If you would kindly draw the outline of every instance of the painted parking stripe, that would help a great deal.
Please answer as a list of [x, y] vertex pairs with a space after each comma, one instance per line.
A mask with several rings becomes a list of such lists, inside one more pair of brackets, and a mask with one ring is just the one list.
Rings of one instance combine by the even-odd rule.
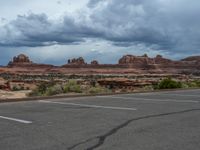
[[127, 100], [142, 101], [148, 101], [163, 102], [169, 102], [184, 103], [199, 103], [199, 101], [189, 100], [179, 100], [165, 99], [162, 100], [156, 99], [140, 98], [134, 97], [130, 98], [126, 97], [112, 96], [96, 96], [99, 98], [108, 98], [123, 99]]
[[31, 124], [32, 122], [31, 121], [21, 120], [23, 119], [12, 118], [10, 117], [0, 116], [0, 119], [3, 119], [17, 122], [27, 124]]
[[159, 95], [164, 96], [162, 95], [167, 96], [165, 95], [172, 96], [176, 96], [191, 97], [196, 97], [196, 98], [200, 97], [200, 95], [194, 94], [190, 94], [182, 93], [184, 94], [179, 93], [181, 94], [177, 93], [179, 94], [173, 93], [165, 92], [162, 92], [158, 93], [144, 93], [130, 94], [125, 94], [123, 95], [132, 96], [136, 96], [134, 95], [138, 96], [137, 95], [141, 96], [145, 95], [149, 95], [152, 96], [150, 95], [155, 96]]
[[162, 93], [165, 95], [173, 96], [177, 96], [190, 97], [194, 97], [199, 98], [200, 96], [200, 95], [186, 94], [176, 94], [166, 93]]
[[[187, 93], [180, 94], [182, 93], [178, 94], [180, 93], [176, 94], [177, 93], [161, 92], [163, 93], [140, 93], [135, 95], [141, 95], [139, 96], [144, 95], [148, 95], [152, 96], [150, 95], [154, 96], [155, 94], [155, 96], [159, 95], [163, 96], [161, 95], [168, 96], [175, 96], [190, 97], [194, 97], [199, 98], [200, 96], [200, 95], [194, 94], [185, 94]], [[127, 94], [125, 95], [134, 96], [134, 94], [133, 94]]]
[[133, 111], [138, 110], [136, 108], [132, 108], [122, 107], [117, 107], [107, 106], [95, 105], [91, 105], [83, 104], [73, 103], [59, 102], [48, 101], [44, 100], [42, 100], [38, 101], [44, 103], [57, 104], [64, 105], [79, 106], [84, 107], [95, 108], [106, 109], [121, 110], [126, 110]]

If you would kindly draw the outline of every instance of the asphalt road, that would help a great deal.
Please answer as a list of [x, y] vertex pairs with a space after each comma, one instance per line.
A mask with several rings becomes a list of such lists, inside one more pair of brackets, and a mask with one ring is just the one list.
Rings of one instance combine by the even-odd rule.
[[200, 90], [190, 90], [188, 91], [178, 91], [153, 93], [133, 94], [109, 96], [57, 99], [12, 103], [0, 103], [0, 150], [200, 150]]

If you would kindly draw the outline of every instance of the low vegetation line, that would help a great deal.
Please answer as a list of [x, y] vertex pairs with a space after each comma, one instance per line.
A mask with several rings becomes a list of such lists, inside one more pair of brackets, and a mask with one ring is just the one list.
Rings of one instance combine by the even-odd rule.
[[134, 91], [123, 90], [117, 93], [114, 89], [113, 91], [114, 86], [107, 86], [109, 87], [102, 86], [97, 83], [95, 83], [87, 85], [80, 84], [77, 80], [69, 80], [68, 82], [62, 83], [58, 83], [54, 81], [47, 82], [43, 82], [30, 92], [28, 93], [26, 98], [18, 98], [4, 99], [0, 99], [0, 102], [9, 102], [26, 101], [35, 100], [50, 99], [61, 98], [80, 97], [91, 96], [112, 95], [121, 94], [140, 93], [155, 92], [164, 91], [185, 90], [196, 89], [200, 88], [200, 81], [198, 80], [183, 82], [173, 79], [169, 77], [170, 78], [165, 78], [156, 84], [146, 87], [147, 86], [142, 87], [138, 90]]

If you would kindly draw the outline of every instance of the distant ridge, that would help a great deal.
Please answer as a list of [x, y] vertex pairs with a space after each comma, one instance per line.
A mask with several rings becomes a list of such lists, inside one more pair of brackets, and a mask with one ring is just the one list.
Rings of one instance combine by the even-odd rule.
[[85, 62], [84, 58], [80, 57], [66, 60], [66, 64], [60, 66], [56, 66], [49, 64], [39, 64], [30, 60], [29, 57], [21, 53], [20, 55], [13, 57], [12, 61], [8, 63], [7, 67], [1, 67], [0, 73], [8, 73], [8, 72], [16, 74], [18, 73], [23, 74], [23, 73], [28, 74], [36, 73], [37, 74], [59, 73], [66, 74], [185, 74], [189, 75], [191, 74], [200, 75], [200, 56], [191, 56], [178, 61], [173, 60], [165, 58], [160, 55], [155, 56], [157, 57], [152, 58], [145, 54], [141, 56], [130, 55], [125, 55], [120, 58], [116, 64], [99, 64], [98, 60], [94, 60], [89, 63]]
[[200, 63], [200, 56], [191, 56], [187, 57], [181, 60], [184, 61], [199, 61]]

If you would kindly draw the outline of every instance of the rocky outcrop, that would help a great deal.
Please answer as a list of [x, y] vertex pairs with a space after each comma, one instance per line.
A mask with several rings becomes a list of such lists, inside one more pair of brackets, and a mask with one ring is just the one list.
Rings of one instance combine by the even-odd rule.
[[23, 54], [20, 54], [20, 55], [13, 57], [13, 60], [9, 62], [8, 66], [14, 66], [12, 65], [16, 66], [14, 65], [28, 64], [32, 64], [32, 61], [30, 61], [29, 57]]
[[86, 65], [87, 64], [82, 57], [78, 57], [80, 58], [76, 58], [70, 59], [68, 60], [68, 64], [73, 65]]
[[13, 59], [13, 63], [31, 63], [31, 62], [28, 56], [24, 55], [25, 54], [22, 54], [18, 55], [16, 58], [16, 55]]
[[91, 65], [99, 65], [98, 61], [97, 60], [93, 60], [92, 62], [91, 60]]
[[119, 61], [119, 64], [122, 65], [138, 65], [145, 66], [149, 64], [154, 64], [154, 59], [150, 58], [145, 54], [146, 55], [141, 56], [127, 55], [123, 56]]
[[173, 63], [173, 61], [169, 59], [164, 58], [160, 55], [158, 55], [154, 58], [151, 58], [147, 56], [149, 55], [145, 54], [142, 56], [126, 55], [122, 57], [119, 61], [119, 64], [128, 65], [148, 65], [163, 64], [168, 64]]
[[200, 62], [200, 56], [191, 56], [186, 58], [185, 58], [180, 61], [191, 61]]
[[155, 64], [167, 64], [172, 63], [172, 60], [164, 58], [160, 55], [157, 55], [154, 59]]
[[12, 62], [9, 62], [8, 67], [1, 67], [0, 72], [7, 72], [9, 71], [15, 73], [15, 72], [26, 73], [33, 73], [31, 72], [38, 73], [59, 73], [84, 74], [82, 73], [91, 74], [97, 74], [101, 73], [110, 74], [139, 74], [143, 73], [144, 74], [148, 73], [152, 74], [153, 73], [158, 74], [162, 73], [183, 74], [200, 74], [200, 56], [195, 56], [189, 57], [179, 61], [176, 61], [165, 58], [158, 54], [155, 58], [151, 58], [146, 54], [141, 56], [127, 55], [124, 56], [120, 59], [118, 64], [99, 64], [97, 60], [94, 60], [88, 65], [82, 57], [71, 59], [68, 60], [68, 64], [61, 66], [56, 66], [45, 64], [41, 64], [33, 63], [29, 58], [29, 57], [23, 54], [21, 54], [13, 58]]
[[23, 54], [20, 54], [20, 55], [13, 57], [13, 60], [9, 62], [7, 66], [10, 68], [12, 68], [14, 71], [15, 69], [14, 70], [15, 66], [17, 68], [21, 68], [26, 69], [30, 72], [36, 70], [38, 70], [38, 72], [42, 72], [50, 69], [54, 67], [53, 65], [45, 64], [41, 64], [33, 63], [29, 58], [29, 57]]

